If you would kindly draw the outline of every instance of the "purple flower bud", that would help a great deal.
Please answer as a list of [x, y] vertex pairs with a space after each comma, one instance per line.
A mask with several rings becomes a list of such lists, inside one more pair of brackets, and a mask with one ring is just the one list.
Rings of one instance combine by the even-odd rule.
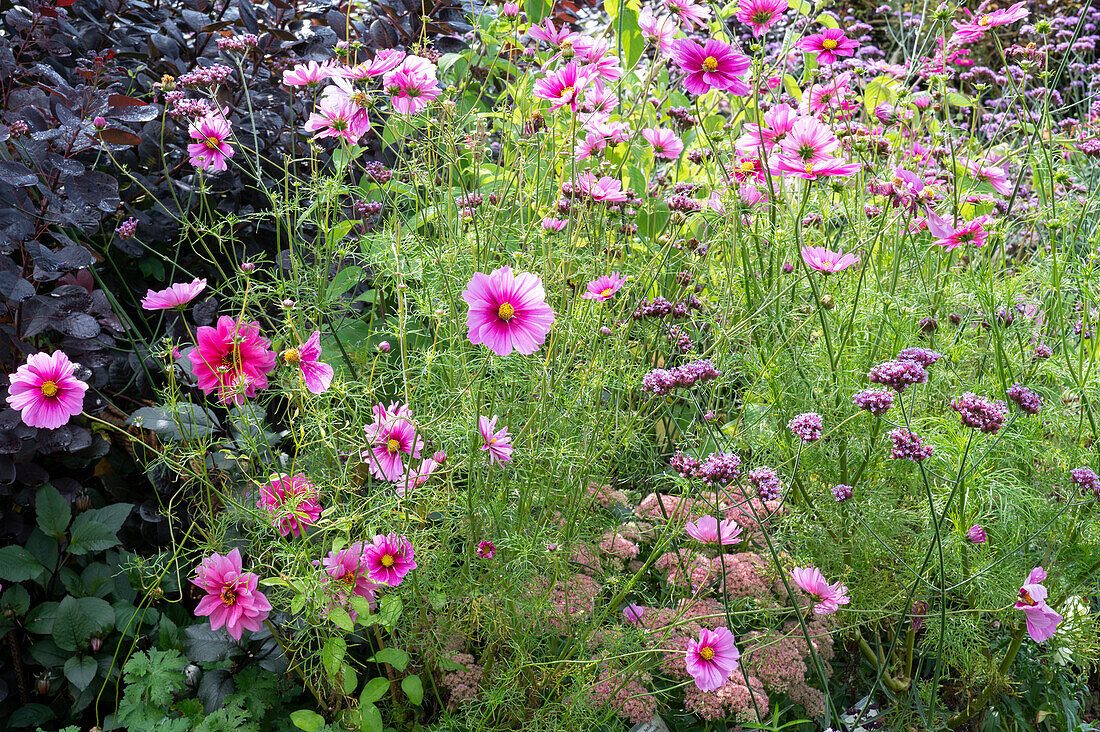
[[98, 130], [104, 130], [107, 126], [107, 121], [104, 117], [100, 116], [96, 116], [93, 121], [93, 126]]
[[391, 350], [391, 344], [387, 341], [382, 341], [377, 346], [378, 350], [382, 353], [389, 353]]
[[980, 525], [976, 524], [968, 528], [967, 535], [968, 541], [973, 544], [981, 544], [985, 542], [987, 538], [986, 532], [984, 530]]

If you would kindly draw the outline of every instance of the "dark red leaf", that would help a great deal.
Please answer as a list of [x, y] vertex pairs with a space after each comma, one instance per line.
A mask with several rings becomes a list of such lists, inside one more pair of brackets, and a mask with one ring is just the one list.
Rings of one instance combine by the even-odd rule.
[[144, 106], [148, 104], [147, 102], [128, 96], [119, 94], [111, 94], [108, 98], [108, 105], [115, 107], [123, 107]]
[[110, 144], [128, 146], [136, 146], [140, 144], [141, 140], [138, 136], [120, 129], [106, 129], [99, 132], [99, 139]]

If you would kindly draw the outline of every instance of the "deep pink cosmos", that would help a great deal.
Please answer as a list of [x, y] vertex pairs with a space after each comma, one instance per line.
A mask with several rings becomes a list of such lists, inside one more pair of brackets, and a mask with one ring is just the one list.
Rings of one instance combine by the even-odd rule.
[[811, 595], [817, 597], [820, 601], [814, 608], [814, 612], [820, 614], [829, 614], [834, 613], [839, 609], [839, 605], [849, 603], [848, 588], [838, 582], [831, 585], [827, 582], [820, 571], [813, 567], [791, 569], [790, 575], [793, 582], [801, 589]]
[[698, 639], [691, 639], [688, 644], [686, 655], [686, 670], [694, 678], [696, 685], [701, 691], [708, 692], [721, 688], [730, 676], [738, 667], [739, 651], [736, 647], [734, 637], [726, 627], [720, 627], [715, 630], [701, 629]]
[[1024, 611], [1027, 630], [1032, 639], [1038, 643], [1042, 643], [1051, 638], [1054, 634], [1058, 625], [1064, 618], [1046, 603], [1048, 592], [1045, 586], [1041, 584], [1048, 576], [1042, 566], [1033, 568], [1026, 579], [1025, 584], [1020, 588], [1016, 608]]
[[189, 283], [174, 283], [164, 290], [156, 291], [149, 289], [141, 304], [144, 309], [151, 310], [181, 308], [187, 304], [201, 293], [207, 285], [207, 280], [197, 278]]
[[189, 127], [189, 135], [195, 142], [188, 145], [188, 151], [192, 165], [202, 170], [211, 169], [218, 171], [228, 170], [226, 160], [234, 155], [234, 149], [225, 141], [231, 136], [231, 127], [221, 113], [214, 112], [194, 123]]
[[511, 438], [506, 427], [496, 430], [496, 424], [499, 417], [495, 414], [491, 419], [485, 416], [479, 416], [479, 428], [483, 441], [481, 450], [489, 453], [490, 465], [497, 462], [504, 463], [510, 462], [514, 447], [511, 443]]
[[268, 388], [267, 375], [275, 366], [276, 356], [269, 348], [270, 342], [259, 334], [259, 323], [253, 322], [236, 321], [228, 316], [221, 316], [215, 327], [204, 326], [197, 329], [195, 346], [188, 355], [200, 389], [207, 395], [217, 391], [217, 400], [224, 405], [242, 405], [247, 398], [254, 397], [257, 389]]
[[855, 40], [847, 38], [843, 30], [827, 28], [820, 33], [807, 36], [800, 40], [795, 47], [808, 53], [816, 53], [818, 64], [827, 65], [835, 63], [842, 56], [852, 56], [859, 45]]
[[270, 481], [262, 485], [259, 499], [256, 504], [257, 508], [267, 512], [273, 524], [282, 536], [292, 535], [296, 538], [300, 537], [305, 526], [311, 525], [319, 519], [321, 511], [319, 500], [319, 492], [316, 487], [304, 474], [298, 473], [292, 477], [285, 474], [271, 477]]
[[214, 553], [203, 560], [191, 582], [208, 593], [198, 604], [195, 611], [196, 616], [209, 616], [212, 631], [224, 627], [235, 640], [240, 640], [243, 630], [259, 631], [271, 608], [270, 603], [264, 594], [258, 590], [258, 576], [250, 572], [243, 572], [240, 550], [235, 548], [225, 556]]
[[283, 358], [285, 362], [298, 368], [303, 382], [308, 390], [315, 395], [325, 392], [330, 387], [334, 374], [333, 367], [320, 361], [321, 351], [319, 331], [314, 331], [304, 344], [284, 351]]
[[17, 371], [9, 376], [10, 386], [6, 400], [12, 408], [21, 412], [21, 419], [28, 426], [47, 429], [55, 429], [64, 425], [73, 417], [82, 413], [84, 397], [89, 385], [75, 377], [75, 366], [64, 352], [56, 350], [53, 354], [39, 353], [29, 355], [26, 363], [18, 367]]
[[745, 56], [735, 53], [729, 45], [716, 39], [709, 39], [702, 46], [688, 39], [680, 39], [672, 42], [670, 56], [686, 74], [683, 83], [688, 92], [699, 95], [704, 94], [711, 89], [720, 89], [739, 96], [748, 94], [751, 88], [740, 78], [750, 69], [751, 61]]
[[788, 8], [787, 0], [740, 0], [735, 17], [742, 22], [751, 26], [753, 37], [759, 37], [765, 34], [771, 26], [777, 22]]
[[405, 536], [394, 534], [376, 535], [373, 544], [365, 549], [365, 562], [370, 579], [378, 583], [394, 587], [400, 585], [407, 573], [417, 567], [414, 557], [414, 549]]
[[617, 203], [626, 201], [628, 197], [622, 189], [622, 184], [620, 180], [608, 176], [596, 177], [592, 172], [585, 172], [578, 176], [575, 183], [582, 193], [590, 197], [595, 201], [609, 203]]
[[720, 522], [713, 516], [705, 515], [693, 523], [689, 522], [685, 524], [685, 531], [696, 540], [706, 543], [719, 543], [723, 545], [727, 545], [736, 543], [743, 530], [736, 522], [730, 519], [725, 519]]
[[554, 312], [545, 301], [546, 295], [540, 278], [530, 272], [513, 275], [511, 268], [506, 266], [495, 270], [489, 275], [476, 272], [461, 295], [469, 307], [467, 318], [468, 338], [473, 345], [484, 345], [498, 355], [507, 356], [514, 350], [526, 356], [535, 353], [544, 341], [555, 319]]
[[587, 67], [580, 67], [575, 61], [571, 61], [548, 75], [535, 81], [533, 88], [534, 96], [549, 101], [551, 110], [555, 110], [564, 105], [568, 104], [571, 110], [575, 111], [581, 93], [588, 84], [592, 82], [596, 74]]
[[404, 479], [407, 467], [404, 456], [420, 460], [420, 451], [424, 446], [423, 440], [419, 437], [408, 406], [400, 403], [391, 403], [388, 408], [380, 403], [374, 407], [375, 422], [365, 427], [369, 445], [361, 454], [371, 473], [377, 478], [392, 481], [400, 481]]
[[927, 220], [928, 229], [936, 238], [931, 242], [935, 245], [942, 246], [950, 251], [961, 245], [971, 244], [976, 247], [983, 246], [987, 237], [987, 233], [984, 227], [992, 220], [990, 216], [981, 216], [955, 227], [930, 211]]
[[358, 614], [349, 604], [350, 596], [361, 596], [373, 605], [376, 592], [376, 584], [368, 577], [367, 549], [363, 541], [353, 543], [344, 549], [331, 552], [321, 562], [326, 573], [328, 585], [338, 600], [344, 605], [353, 621], [357, 618]]
[[608, 275], [604, 275], [594, 280], [587, 283], [586, 292], [582, 294], [582, 298], [595, 300], [600, 302], [608, 300], [616, 294], [621, 288], [625, 282], [625, 278], [621, 277], [618, 271], [613, 271]]

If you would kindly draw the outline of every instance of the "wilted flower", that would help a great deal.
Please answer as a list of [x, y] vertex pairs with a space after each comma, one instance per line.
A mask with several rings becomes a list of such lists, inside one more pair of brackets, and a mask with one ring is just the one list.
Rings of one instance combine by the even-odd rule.
[[1047, 589], [1041, 583], [1048, 577], [1042, 566], [1032, 569], [1019, 591], [1019, 598], [1014, 607], [1025, 612], [1026, 625], [1028, 633], [1035, 642], [1042, 643], [1053, 636], [1058, 625], [1063, 619], [1062, 615], [1047, 605], [1045, 601], [1048, 595]]

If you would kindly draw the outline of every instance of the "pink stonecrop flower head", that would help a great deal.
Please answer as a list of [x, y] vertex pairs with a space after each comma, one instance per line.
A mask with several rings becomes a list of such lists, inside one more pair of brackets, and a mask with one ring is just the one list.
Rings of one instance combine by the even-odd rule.
[[308, 480], [304, 474], [299, 473], [292, 477], [285, 474], [271, 477], [269, 481], [261, 486], [260, 497], [255, 506], [266, 512], [281, 535], [286, 536], [293, 534], [295, 538], [300, 537], [305, 526], [316, 523], [320, 516], [319, 492], [314, 483]]
[[189, 134], [195, 142], [188, 145], [188, 151], [192, 165], [202, 170], [212, 169], [216, 171], [227, 171], [226, 160], [234, 155], [234, 149], [226, 142], [231, 135], [231, 127], [222, 114], [215, 112], [190, 125]]
[[790, 576], [795, 585], [809, 594], [817, 597], [820, 601], [814, 608], [814, 612], [818, 614], [829, 614], [837, 612], [840, 605], [849, 603], [848, 588], [838, 582], [830, 585], [817, 568], [811, 567], [791, 569]]
[[803, 247], [801, 252], [804, 263], [811, 268], [828, 274], [838, 272], [860, 262], [860, 258], [852, 253], [846, 253], [842, 251], [834, 252], [823, 247]]
[[363, 451], [362, 458], [366, 463], [372, 475], [381, 480], [400, 481], [404, 479], [407, 469], [406, 456], [412, 459], [420, 459], [420, 451], [424, 446], [423, 440], [418, 436], [416, 426], [412, 420], [408, 406], [398, 403], [391, 403], [388, 408], [380, 404], [374, 406], [375, 421], [364, 428], [369, 442], [367, 449]]
[[534, 96], [549, 101], [551, 111], [568, 104], [571, 110], [576, 111], [582, 91], [593, 81], [595, 74], [587, 67], [579, 66], [575, 61], [571, 61], [535, 82], [533, 88]]
[[1043, 643], [1054, 635], [1058, 625], [1064, 618], [1046, 603], [1048, 592], [1043, 583], [1048, 576], [1042, 566], [1032, 569], [1019, 591], [1018, 600], [1015, 605], [1016, 608], [1024, 611], [1027, 631], [1033, 640], [1038, 643]]
[[684, 148], [683, 143], [672, 130], [665, 128], [647, 128], [642, 130], [642, 136], [653, 148], [654, 156], [671, 160], [678, 159]]
[[207, 283], [206, 279], [197, 278], [189, 283], [174, 283], [164, 290], [158, 291], [148, 290], [146, 295], [141, 302], [142, 307], [147, 310], [154, 310], [178, 308], [182, 308], [201, 293], [206, 287]]
[[689, 639], [686, 654], [686, 668], [700, 690], [706, 692], [714, 691], [722, 687], [730, 676], [738, 667], [739, 651], [736, 646], [734, 637], [726, 627], [720, 627], [713, 631], [706, 628], [701, 629], [698, 639]]
[[217, 392], [217, 400], [224, 405], [242, 405], [247, 398], [255, 397], [257, 389], [268, 388], [267, 374], [275, 367], [276, 355], [270, 348], [270, 342], [259, 334], [259, 324], [255, 322], [237, 321], [228, 316], [220, 316], [215, 327], [205, 326], [197, 328], [196, 345], [188, 355], [199, 387], [206, 394]]
[[[327, 583], [342, 605], [347, 606], [351, 596], [361, 596], [373, 605], [376, 593], [376, 584], [368, 577], [367, 546], [361, 541], [339, 550], [330, 552], [322, 561], [322, 566], [327, 576]], [[348, 607], [349, 614], [354, 622], [358, 614], [357, 611]]]
[[586, 292], [582, 294], [582, 299], [590, 299], [602, 302], [610, 299], [619, 291], [625, 282], [625, 278], [621, 277], [618, 271], [613, 271], [608, 275], [604, 275], [587, 283]]
[[779, 20], [789, 7], [786, 0], [740, 0], [735, 17], [740, 21], [751, 26], [753, 37], [759, 37], [763, 35]]
[[6, 400], [12, 408], [21, 412], [21, 419], [27, 426], [48, 429], [55, 429], [64, 425], [73, 417], [82, 413], [84, 397], [89, 385], [75, 377], [75, 366], [64, 352], [56, 350], [53, 354], [39, 353], [29, 355], [25, 364], [19, 366], [16, 373], [9, 375], [10, 387]]
[[414, 557], [414, 548], [404, 535], [390, 534], [388, 535], [376, 535], [373, 543], [365, 549], [365, 562], [370, 579], [378, 583], [393, 587], [400, 585], [407, 573], [417, 567]]
[[490, 464], [511, 462], [514, 447], [511, 443], [510, 431], [506, 427], [496, 430], [496, 424], [499, 417], [495, 414], [491, 419], [485, 416], [479, 416], [479, 428], [483, 443], [480, 449], [489, 453]]
[[320, 361], [321, 354], [320, 337], [320, 331], [314, 331], [304, 344], [286, 350], [283, 354], [283, 359], [287, 364], [298, 367], [301, 378], [308, 391], [314, 394], [320, 394], [328, 390], [334, 375], [333, 367]]
[[473, 345], [484, 345], [498, 355], [507, 356], [514, 350], [526, 356], [537, 352], [544, 341], [555, 319], [554, 312], [545, 301], [546, 295], [540, 278], [531, 273], [513, 274], [509, 266], [495, 269], [490, 275], [476, 272], [461, 295], [469, 307], [467, 318], [468, 338]]
[[701, 95], [712, 89], [724, 90], [734, 95], [742, 96], [750, 93], [750, 87], [740, 78], [750, 69], [751, 61], [743, 55], [735, 53], [729, 45], [716, 39], [708, 39], [703, 46], [688, 39], [680, 39], [672, 42], [670, 56], [685, 73], [684, 86], [691, 93]]
[[843, 30], [827, 28], [820, 33], [807, 36], [802, 39], [796, 44], [796, 48], [809, 53], [817, 53], [817, 63], [823, 65], [834, 64], [842, 56], [852, 56], [859, 45], [857, 41], [847, 38]]
[[191, 582], [207, 593], [198, 604], [195, 611], [196, 616], [209, 616], [212, 631], [224, 627], [234, 639], [240, 640], [243, 630], [258, 632], [271, 609], [270, 603], [264, 594], [258, 590], [258, 575], [243, 571], [240, 550], [235, 548], [224, 556], [214, 553], [203, 560]]
[[725, 519], [720, 522], [713, 516], [706, 515], [694, 522], [685, 523], [685, 531], [692, 537], [700, 542], [727, 545], [737, 543], [743, 530], [741, 526], [731, 519]]

